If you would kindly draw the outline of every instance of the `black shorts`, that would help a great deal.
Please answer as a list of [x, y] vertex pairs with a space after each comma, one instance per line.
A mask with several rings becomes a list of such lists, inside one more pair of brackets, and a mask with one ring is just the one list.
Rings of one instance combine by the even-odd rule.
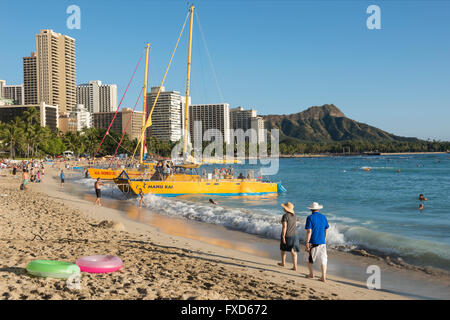
[[64, 179], [61, 179], [61, 183], [64, 183]]
[[294, 236], [285, 238], [286, 242], [284, 245], [282, 241], [280, 241], [280, 250], [283, 251], [292, 251], [292, 249], [297, 252], [301, 251], [300, 250], [300, 243], [298, 235], [294, 235]]
[[97, 198], [101, 198], [101, 189], [95, 189]]

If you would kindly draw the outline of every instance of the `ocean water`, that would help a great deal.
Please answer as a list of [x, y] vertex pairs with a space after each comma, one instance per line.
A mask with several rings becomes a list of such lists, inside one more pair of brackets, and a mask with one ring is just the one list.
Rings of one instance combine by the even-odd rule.
[[[150, 209], [168, 216], [184, 218], [222, 226], [235, 230], [268, 238], [279, 239], [281, 231], [280, 221], [283, 211], [279, 204], [289, 201], [294, 204], [299, 223], [298, 229], [302, 240], [306, 235], [304, 228], [306, 217], [310, 212], [306, 207], [313, 201], [318, 202], [325, 207], [320, 212], [327, 216], [330, 226], [328, 245], [345, 250], [355, 248], [361, 248], [401, 257], [407, 262], [417, 265], [435, 267], [450, 270], [450, 154], [423, 155], [303, 158], [280, 159], [280, 166], [278, 175], [266, 177], [275, 182], [279, 180], [288, 191], [275, 196], [247, 197], [228, 197], [214, 196], [219, 205], [212, 205], [207, 200], [213, 196], [183, 196], [168, 198], [151, 195], [145, 195]], [[234, 165], [235, 174], [243, 170], [253, 169], [258, 172], [258, 166], [250, 165]], [[420, 192], [429, 200], [423, 202], [424, 210], [418, 210]], [[80, 180], [81, 184], [87, 180]]]

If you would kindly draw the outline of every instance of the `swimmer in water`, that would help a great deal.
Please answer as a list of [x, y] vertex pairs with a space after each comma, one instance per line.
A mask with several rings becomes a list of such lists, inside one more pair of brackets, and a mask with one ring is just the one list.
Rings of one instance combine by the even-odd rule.
[[217, 201], [216, 203], [213, 199], [209, 199], [209, 202], [215, 205], [217, 205]]
[[422, 195], [424, 194], [420, 194], [419, 196], [419, 200], [422, 201], [426, 201], [429, 200]]

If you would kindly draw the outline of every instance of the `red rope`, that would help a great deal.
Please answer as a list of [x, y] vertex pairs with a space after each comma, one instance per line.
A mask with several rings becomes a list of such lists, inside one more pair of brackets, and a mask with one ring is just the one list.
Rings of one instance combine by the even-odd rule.
[[112, 125], [116, 117], [121, 105], [124, 98], [131, 83], [133, 79], [137, 69], [139, 65], [144, 53], [142, 53], [140, 58], [135, 68], [131, 78], [123, 95], [118, 107], [110, 124], [99, 146], [97, 150], [94, 155], [94, 159], [106, 137], [107, 136]]
[[134, 113], [136, 107], [139, 101], [141, 96], [144, 89], [143, 86], [140, 92], [139, 96], [134, 106], [133, 110], [124, 130], [121, 138], [113, 156], [113, 158], [115, 157], [119, 148], [121, 144], [127, 129]]

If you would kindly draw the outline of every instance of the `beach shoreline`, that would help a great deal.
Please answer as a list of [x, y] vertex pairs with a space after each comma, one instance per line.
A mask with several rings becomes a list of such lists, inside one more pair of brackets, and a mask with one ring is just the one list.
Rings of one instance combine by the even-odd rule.
[[[19, 191], [20, 181], [7, 175], [1, 177], [0, 181], [3, 191], [0, 236], [0, 270], [2, 299], [202, 299], [404, 299], [405, 297], [387, 292], [366, 289], [362, 283], [354, 282], [331, 275], [327, 283], [305, 278], [306, 268], [301, 265], [299, 272], [277, 267], [273, 260], [254, 256], [232, 249], [226, 249], [195, 240], [162, 233], [156, 228], [124, 218], [118, 210], [104, 207], [94, 207], [90, 194], [83, 201], [61, 190], [56, 180], [56, 170], [48, 169], [42, 184], [32, 184], [29, 191]], [[125, 262], [122, 271], [110, 274], [94, 274], [82, 273], [81, 290], [68, 290], [63, 280], [30, 277], [25, 270], [26, 264], [35, 259], [51, 259], [67, 261], [74, 261], [79, 257], [94, 254], [116, 254]], [[116, 229], [98, 227], [101, 220], [115, 221]]]
[[[129, 270], [130, 262], [140, 266], [141, 273], [145, 268], [139, 258], [139, 249], [131, 248], [136, 251], [133, 257], [118, 249], [125, 264], [124, 271], [106, 276], [97, 277], [82, 273], [83, 293], [69, 291], [65, 288], [62, 293], [49, 285], [44, 286], [53, 293], [38, 292], [30, 295], [10, 283], [16, 281], [29, 282], [30, 277], [25, 274], [23, 270], [27, 261], [31, 261], [34, 257], [21, 254], [17, 257], [17, 250], [27, 251], [25, 247], [13, 250], [0, 268], [0, 270], [16, 270], [16, 273], [0, 272], [10, 285], [6, 287], [0, 287], [0, 291], [6, 290], [9, 299], [19, 299], [23, 296], [34, 299], [43, 299], [50, 294], [50, 299], [156, 299], [161, 298], [184, 299], [192, 298], [199, 299], [406, 299], [405, 295], [398, 295], [382, 290], [369, 290], [362, 281], [357, 281], [329, 274], [329, 281], [325, 284], [315, 279], [311, 280], [304, 277], [307, 272], [306, 267], [299, 254], [299, 272], [277, 267], [276, 260], [269, 256], [258, 256], [255, 252], [226, 247], [216, 239], [216, 243], [204, 239], [186, 238], [172, 230], [167, 230], [167, 224], [173, 225], [173, 218], [168, 218], [161, 223], [165, 228], [155, 226], [128, 218], [116, 208], [93, 207], [94, 195], [86, 194], [82, 199], [59, 188], [56, 169], [47, 169], [43, 184], [32, 184], [31, 189], [39, 189], [40, 194], [34, 190], [26, 191], [28, 195], [35, 194], [43, 201], [55, 202], [77, 214], [85, 227], [92, 230], [77, 229], [90, 235], [84, 238], [85, 248], [78, 247], [71, 251], [73, 258], [84, 255], [100, 253], [101, 247], [95, 242], [98, 237], [104, 238], [107, 232], [107, 238], [120, 233], [121, 240], [137, 243], [148, 243], [159, 248], [161, 255], [157, 257], [164, 260], [176, 252], [184, 257], [201, 270], [209, 270], [210, 277], [206, 283], [211, 283], [216, 275], [232, 273], [241, 279], [240, 284], [221, 294], [220, 284], [210, 288], [194, 286], [185, 270], [176, 269], [179, 274], [175, 278], [162, 270], [163, 278], [168, 276], [169, 282], [183, 279], [187, 283], [176, 289], [167, 283], [158, 290], [138, 289], [147, 294], [141, 294], [131, 285], [129, 291], [122, 286], [122, 290], [111, 290], [110, 294], [93, 295], [97, 290], [117, 277], [124, 279], [123, 272], [131, 281], [137, 278], [149, 286], [155, 287], [151, 280], [142, 280], [133, 267]], [[12, 185], [20, 183], [7, 175], [0, 179], [0, 184], [4, 185], [8, 195], [19, 196], [21, 191], [15, 191]], [[125, 231], [101, 230], [92, 226], [103, 220], [115, 221]], [[368, 255], [364, 257], [352, 257], [357, 265], [363, 264], [383, 263], [383, 270], [388, 267], [385, 263]], [[344, 261], [353, 254], [330, 252], [330, 260], [337, 256]], [[121, 247], [121, 241], [113, 241], [105, 244], [105, 249], [113, 247]], [[54, 259], [67, 260], [70, 256], [65, 248], [63, 255], [53, 256]], [[50, 283], [53, 281], [41, 279], [32, 279], [34, 283]], [[6, 246], [5, 240], [8, 236], [2, 230], [1, 245]], [[234, 280], [223, 275], [225, 283]], [[268, 247], [277, 242], [268, 240]], [[397, 269], [401, 266], [392, 265], [388, 268]], [[425, 279], [429, 276], [424, 274], [419, 276]], [[153, 218], [162, 219], [156, 213]], [[75, 243], [68, 240], [66, 246]], [[35, 222], [34, 230], [40, 225]], [[40, 234], [33, 230], [30, 234]], [[67, 220], [65, 224], [72, 225]], [[53, 258], [42, 256], [38, 258]], [[245, 283], [252, 284], [246, 287]], [[136, 208], [135, 213], [140, 211]]]

